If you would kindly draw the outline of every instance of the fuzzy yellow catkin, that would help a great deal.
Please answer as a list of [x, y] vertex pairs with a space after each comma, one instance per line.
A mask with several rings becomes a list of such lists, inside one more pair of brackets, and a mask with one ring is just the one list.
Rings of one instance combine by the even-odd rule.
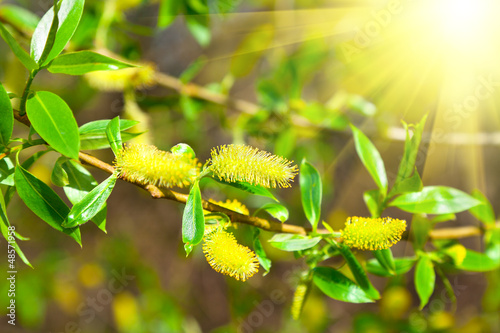
[[342, 231], [342, 237], [346, 246], [357, 248], [363, 250], [374, 250], [387, 249], [399, 241], [406, 228], [406, 222], [407, 221], [388, 217], [380, 218], [374, 218], [358, 217], [354, 216], [347, 219], [345, 227]]
[[233, 182], [240, 181], [269, 188], [274, 188], [279, 187], [286, 188], [291, 186], [290, 183], [298, 172], [297, 166], [293, 165], [293, 161], [289, 161], [283, 157], [272, 154], [247, 145], [224, 145], [212, 149], [210, 164], [210, 168], [216, 177], [227, 182]]
[[209, 202], [213, 203], [217, 205], [228, 209], [239, 213], [245, 215], [249, 215], [249, 211], [247, 207], [243, 204], [237, 200], [235, 199], [232, 200], [228, 199], [224, 202], [220, 201], [216, 201], [212, 199], [209, 199]]
[[126, 144], [116, 157], [115, 165], [120, 177], [128, 181], [145, 185], [152, 185], [169, 188], [174, 187], [181, 187], [189, 186], [199, 174], [199, 165], [196, 158], [187, 155], [175, 154], [157, 149], [155, 146], [142, 144]]
[[234, 235], [226, 231], [222, 228], [217, 228], [205, 236], [203, 246], [203, 251], [208, 262], [212, 268], [218, 272], [232, 277], [238, 280], [245, 281], [258, 272], [259, 262], [254, 252], [247, 247], [237, 243]]
[[151, 64], [142, 64], [137, 67], [133, 67], [110, 71], [97, 71], [88, 73], [84, 75], [89, 85], [96, 89], [103, 91], [123, 91], [128, 87], [137, 89], [152, 86], [154, 83], [155, 66]]
[[292, 302], [291, 311], [292, 317], [294, 320], [298, 320], [304, 306], [306, 296], [308, 292], [309, 284], [309, 283], [305, 281], [301, 281], [297, 287], [294, 293]]

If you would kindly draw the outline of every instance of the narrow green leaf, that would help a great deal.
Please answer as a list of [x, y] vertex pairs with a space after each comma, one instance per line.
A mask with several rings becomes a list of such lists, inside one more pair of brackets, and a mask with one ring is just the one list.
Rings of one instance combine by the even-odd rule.
[[356, 150], [359, 157], [361, 161], [372, 177], [384, 196], [387, 194], [388, 183], [384, 163], [379, 152], [373, 144], [368, 138], [368, 137], [359, 130], [355, 126], [351, 125]]
[[117, 175], [113, 174], [87, 194], [82, 200], [73, 206], [65, 221], [62, 226], [66, 228], [71, 228], [85, 223], [93, 218], [98, 212], [102, 210], [116, 183]]
[[457, 268], [467, 271], [480, 272], [492, 271], [500, 267], [500, 260], [494, 260], [485, 254], [468, 249], [466, 251], [466, 255], [464, 259], [461, 263], [456, 265]]
[[[98, 185], [97, 182], [87, 169], [74, 160], [67, 160], [62, 166], [68, 176], [68, 185], [64, 187], [65, 194], [73, 205], [75, 205], [84, 199], [84, 197]], [[107, 208], [105, 204], [100, 212], [93, 217], [92, 220], [100, 229], [106, 233], [106, 222]]]
[[219, 177], [213, 177], [209, 178], [212, 179], [222, 184], [231, 186], [235, 188], [239, 189], [252, 194], [266, 197], [270, 198], [278, 202], [278, 199], [267, 189], [261, 186], [255, 185], [250, 184], [246, 182], [238, 182], [240, 181], [232, 182], [227, 182], [218, 178]]
[[415, 214], [412, 219], [410, 233], [412, 241], [413, 240], [412, 244], [415, 250], [422, 250], [427, 241], [429, 237], [429, 233], [433, 226], [431, 222], [423, 215]]
[[385, 270], [386, 270], [392, 275], [396, 274], [396, 268], [393, 256], [391, 249], [385, 249], [381, 250], [378, 250], [372, 251], [372, 253], [376, 259]]
[[416, 258], [408, 257], [409, 258], [402, 257], [404, 258], [395, 258], [394, 261], [395, 266], [394, 273], [392, 273], [385, 268], [387, 267], [382, 266], [380, 262], [376, 259], [372, 259], [368, 260], [366, 265], [367, 271], [372, 274], [384, 277], [389, 277], [395, 275], [401, 275], [406, 273], [412, 268], [416, 261]]
[[421, 302], [419, 308], [422, 309], [428, 303], [429, 299], [433, 292], [435, 287], [435, 275], [434, 266], [431, 259], [426, 255], [421, 257], [417, 263], [415, 271], [415, 284], [416, 290]]
[[[59, 2], [60, 7], [58, 13], [58, 26], [56, 35], [46, 59], [40, 64], [45, 65], [60, 54], [73, 35], [78, 25], [83, 12], [84, 4], [84, 0], [65, 0]], [[54, 10], [52, 6], [42, 18], [38, 24], [33, 34], [31, 44], [31, 56], [37, 63], [41, 60], [49, 35], [51, 26], [54, 18]]]
[[40, 19], [39, 17], [30, 11], [22, 7], [17, 6], [15, 5], [3, 4], [0, 8], [0, 17], [4, 18], [8, 22], [17, 28], [21, 30], [28, 31], [33, 31], [36, 27]]
[[329, 267], [317, 267], [313, 269], [313, 282], [323, 293], [332, 298], [340, 301], [352, 303], [369, 303], [373, 302], [370, 296], [361, 288], [341, 273], [334, 269]]
[[64, 157], [60, 157], [56, 162], [54, 165], [51, 175], [51, 180], [54, 185], [62, 187], [68, 185], [69, 183], [68, 176], [66, 172], [63, 168], [62, 165], [68, 159]]
[[66, 53], [58, 56], [49, 64], [48, 71], [52, 73], [58, 73], [72, 75], [82, 75], [89, 72], [96, 71], [102, 71], [115, 70], [124, 68], [135, 67], [134, 65], [125, 63], [121, 61], [90, 51], [80, 51], [78, 52]]
[[113, 153], [117, 156], [122, 148], [123, 144], [121, 138], [119, 116], [113, 118], [108, 124], [106, 128], [106, 135]]
[[15, 182], [17, 191], [19, 196], [30, 210], [56, 230], [66, 233], [81, 245], [81, 237], [79, 228], [66, 229], [61, 226], [70, 210], [58, 195], [48, 186], [18, 164], [15, 171]]
[[24, 49], [20, 46], [16, 40], [7, 30], [0, 21], [0, 35], [5, 41], [9, 46], [14, 54], [27, 69], [31, 71], [38, 68], [37, 64]]
[[179, 1], [164, 0], [160, 0], [160, 3], [157, 26], [162, 29], [168, 27], [176, 18], [179, 11], [181, 2]]
[[204, 47], [210, 43], [211, 39], [211, 33], [210, 29], [208, 25], [208, 16], [210, 16], [206, 14], [204, 15], [187, 15], [185, 16], [187, 28], [199, 44]]
[[255, 227], [252, 227], [253, 231], [253, 248], [256, 254], [260, 264], [265, 271], [267, 271], [262, 275], [266, 276], [268, 272], [269, 273], [272, 263], [270, 259], [267, 256], [261, 242], [259, 237], [260, 233], [260, 229]]
[[9, 157], [4, 157], [4, 158], [0, 160], [0, 184], [9, 186], [13, 186], [15, 185], [14, 180], [14, 172], [15, 168], [13, 163]]
[[300, 172], [300, 184], [302, 204], [306, 217], [313, 227], [313, 232], [316, 231], [318, 223], [320, 218], [322, 197], [322, 184], [320, 175], [313, 165], [312, 165], [303, 159], [301, 163]]
[[1, 83], [0, 84], [0, 145], [7, 146], [11, 137], [13, 129], [14, 120], [13, 111], [9, 96]]
[[28, 117], [32, 125], [39, 135], [55, 150], [64, 155], [74, 159], [78, 159], [80, 144], [77, 123], [71, 110], [67, 104], [57, 95], [53, 93], [44, 91], [40, 91], [30, 98], [28, 100], [26, 105]]
[[477, 189], [472, 191], [472, 196], [481, 202], [481, 204], [477, 206], [470, 209], [470, 211], [478, 220], [482, 222], [486, 225], [493, 226], [496, 221], [495, 214], [493, 210], [492, 206], [488, 199]]
[[379, 189], [375, 189], [373, 190], [369, 190], [364, 192], [363, 194], [363, 198], [366, 205], [372, 217], [376, 218], [380, 216], [380, 210], [379, 203], [380, 191]]
[[289, 215], [288, 209], [282, 205], [281, 204], [273, 203], [267, 203], [258, 209], [253, 215], [257, 215], [260, 211], [265, 211], [275, 218], [282, 222], [284, 222], [288, 219]]
[[395, 184], [397, 184], [402, 180], [406, 178], [410, 177], [414, 168], [417, 156], [419, 152], [419, 146], [421, 142], [423, 130], [425, 126], [427, 115], [425, 115], [421, 120], [414, 128], [413, 134], [411, 137], [410, 133], [409, 126], [403, 122], [406, 132], [406, 138], [405, 142], [404, 153], [399, 166], [398, 173], [396, 179]]
[[[59, 19], [58, 12], [60, 8], [60, 3], [56, 0], [54, 2], [54, 4], [52, 17], [52, 21], [49, 28], [42, 54], [36, 60], [39, 65], [42, 65], [49, 55], [55, 42], [56, 38], [57, 31], [59, 27]], [[35, 27], [35, 34], [37, 29]]]
[[[81, 145], [81, 150], [95, 150], [109, 148], [110, 146], [106, 133], [106, 128], [111, 120], [97, 120], [99, 121], [94, 121], [84, 124], [79, 129]], [[143, 133], [134, 133], [124, 132], [128, 129], [140, 122], [134, 120], [130, 120], [120, 119], [120, 127], [122, 142], [125, 142], [133, 138], [138, 136]]]
[[415, 169], [413, 174], [411, 177], [405, 178], [400, 181], [397, 182], [391, 190], [389, 196], [390, 197], [392, 197], [399, 194], [411, 192], [418, 192], [422, 190], [423, 188], [423, 184], [416, 168]]
[[404, 194], [399, 196], [389, 203], [389, 206], [395, 206], [405, 211], [412, 213], [439, 214], [456, 213], [464, 211], [481, 204], [481, 202], [466, 193], [454, 188], [442, 186], [428, 186], [423, 188], [421, 192], [415, 192]]
[[302, 235], [286, 234], [275, 234], [268, 242], [274, 247], [284, 251], [298, 251], [308, 249], [314, 246], [320, 242], [322, 238], [320, 237], [314, 237], [310, 238], [307, 236]]
[[[0, 189], [0, 230], [5, 239], [9, 245], [13, 247], [16, 252], [23, 262], [30, 267], [33, 268], [32, 266], [20, 248], [16, 241], [15, 227], [12, 227], [8, 219], [3, 195]], [[8, 252], [10, 249], [8, 247]], [[12, 268], [8, 270], [13, 270]]]
[[193, 247], [201, 242], [204, 236], [205, 224], [200, 190], [198, 181], [195, 181], [192, 186], [185, 207], [182, 220], [182, 238], [185, 245], [186, 255], [189, 255]]
[[352, 252], [351, 249], [343, 244], [338, 244], [337, 247], [340, 253], [347, 263], [355, 279], [358, 284], [366, 293], [372, 300], [380, 299], [380, 294], [371, 283], [366, 274], [363, 268]]

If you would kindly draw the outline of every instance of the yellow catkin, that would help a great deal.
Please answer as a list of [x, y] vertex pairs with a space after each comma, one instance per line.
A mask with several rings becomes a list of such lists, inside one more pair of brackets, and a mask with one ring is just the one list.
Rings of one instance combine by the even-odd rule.
[[185, 155], [175, 154], [157, 149], [155, 146], [142, 144], [127, 144], [118, 154], [115, 161], [115, 168], [119, 171], [119, 176], [128, 181], [146, 185], [153, 185], [161, 187], [181, 187], [189, 186], [199, 174], [199, 165], [196, 158]]
[[218, 228], [205, 236], [203, 246], [203, 251], [208, 262], [212, 268], [218, 272], [232, 277], [238, 280], [245, 281], [258, 272], [259, 263], [254, 252], [245, 246], [238, 244], [233, 234], [226, 231], [222, 228]]
[[344, 242], [347, 246], [357, 248], [363, 250], [374, 250], [387, 249], [399, 241], [406, 228], [406, 222], [407, 221], [388, 217], [380, 218], [374, 218], [358, 217], [354, 216], [347, 219], [345, 227], [342, 231], [342, 235]]
[[309, 285], [309, 283], [305, 281], [301, 281], [297, 287], [294, 293], [292, 302], [291, 311], [292, 317], [294, 320], [298, 320], [302, 312], [307, 294]]
[[154, 65], [148, 64], [141, 64], [141, 66], [110, 71], [97, 71], [88, 73], [84, 75], [89, 85], [96, 89], [103, 91], [123, 91], [127, 88], [142, 88], [152, 86], [154, 83], [154, 79], [155, 69]]
[[210, 167], [214, 175], [227, 182], [233, 182], [240, 181], [269, 188], [274, 188], [279, 187], [286, 188], [291, 186], [290, 183], [298, 172], [298, 167], [292, 163], [294, 162], [247, 145], [224, 145], [213, 149], [211, 153]]
[[212, 199], [209, 199], [209, 202], [213, 203], [219, 206], [226, 208], [244, 215], [249, 215], [249, 211], [247, 207], [236, 199], [232, 200], [228, 199], [224, 202], [220, 201], [216, 201]]

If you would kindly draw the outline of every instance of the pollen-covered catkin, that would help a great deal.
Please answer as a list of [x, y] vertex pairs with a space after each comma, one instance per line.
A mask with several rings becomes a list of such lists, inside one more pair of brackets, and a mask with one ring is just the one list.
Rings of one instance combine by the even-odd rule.
[[115, 165], [120, 177], [128, 181], [145, 185], [152, 185], [169, 188], [174, 187], [178, 187], [182, 188], [191, 184], [199, 174], [199, 165], [196, 158], [191, 157], [187, 155], [175, 154], [157, 149], [155, 146], [142, 144], [126, 144], [116, 157]]
[[203, 246], [203, 251], [210, 266], [216, 271], [234, 278], [237, 280], [245, 281], [258, 272], [259, 263], [255, 253], [245, 246], [238, 244], [234, 236], [222, 228], [217, 228], [205, 236]]
[[407, 221], [388, 217], [380, 218], [374, 218], [358, 217], [354, 216], [347, 219], [345, 227], [342, 231], [342, 237], [346, 246], [357, 248], [363, 250], [374, 250], [387, 249], [399, 241], [406, 228], [406, 222]]
[[296, 165], [284, 158], [258, 149], [247, 145], [224, 145], [213, 149], [211, 153], [210, 168], [216, 177], [227, 182], [233, 182], [240, 181], [269, 188], [273, 188], [280, 187], [285, 188], [290, 187], [290, 183], [298, 172], [298, 169]]

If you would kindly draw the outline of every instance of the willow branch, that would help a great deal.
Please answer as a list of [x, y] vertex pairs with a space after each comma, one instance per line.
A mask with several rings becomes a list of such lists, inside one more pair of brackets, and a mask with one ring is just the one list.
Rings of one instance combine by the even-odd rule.
[[[156, 83], [161, 86], [174, 90], [181, 94], [200, 99], [219, 105], [226, 106], [242, 113], [250, 115], [254, 115], [262, 108], [258, 105], [251, 102], [208, 90], [202, 86], [192, 83], [184, 83], [180, 80], [176, 78], [163, 73], [157, 72], [155, 76]], [[433, 143], [451, 145], [477, 145], [481, 146], [490, 145], [496, 146], [500, 145], [500, 132], [494, 132], [492, 133], [448, 133], [446, 137]], [[291, 121], [296, 126], [306, 128], [313, 128], [321, 130], [332, 130], [329, 127], [318, 124], [311, 123], [308, 119], [298, 115], [291, 115]], [[406, 141], [406, 129], [399, 127], [389, 127], [384, 135], [386, 139], [393, 141]], [[422, 137], [422, 142], [433, 142], [432, 134], [428, 133]]]
[[[220, 212], [226, 214], [234, 222], [250, 225], [267, 231], [284, 233], [299, 234], [305, 235], [311, 232], [311, 229], [299, 226], [282, 223], [253, 216], [244, 215], [208, 201], [202, 200], [203, 209], [212, 212]], [[480, 227], [466, 226], [467, 227], [437, 229], [430, 231], [430, 239], [457, 239], [478, 236], [484, 232]], [[161, 189], [155, 186], [136, 183], [124, 180], [139, 187], [149, 192], [152, 198], [159, 199], [166, 199], [184, 204], [187, 202], [188, 195], [180, 193], [167, 189]], [[111, 174], [116, 170], [113, 166], [95, 157], [80, 151], [79, 158], [82, 163], [94, 167]], [[14, 110], [14, 114], [16, 119], [27, 126], [31, 125], [29, 120], [26, 115], [20, 116], [18, 110]], [[316, 233], [330, 233], [325, 229], [319, 229]], [[499, 223], [495, 227], [500, 227]]]

